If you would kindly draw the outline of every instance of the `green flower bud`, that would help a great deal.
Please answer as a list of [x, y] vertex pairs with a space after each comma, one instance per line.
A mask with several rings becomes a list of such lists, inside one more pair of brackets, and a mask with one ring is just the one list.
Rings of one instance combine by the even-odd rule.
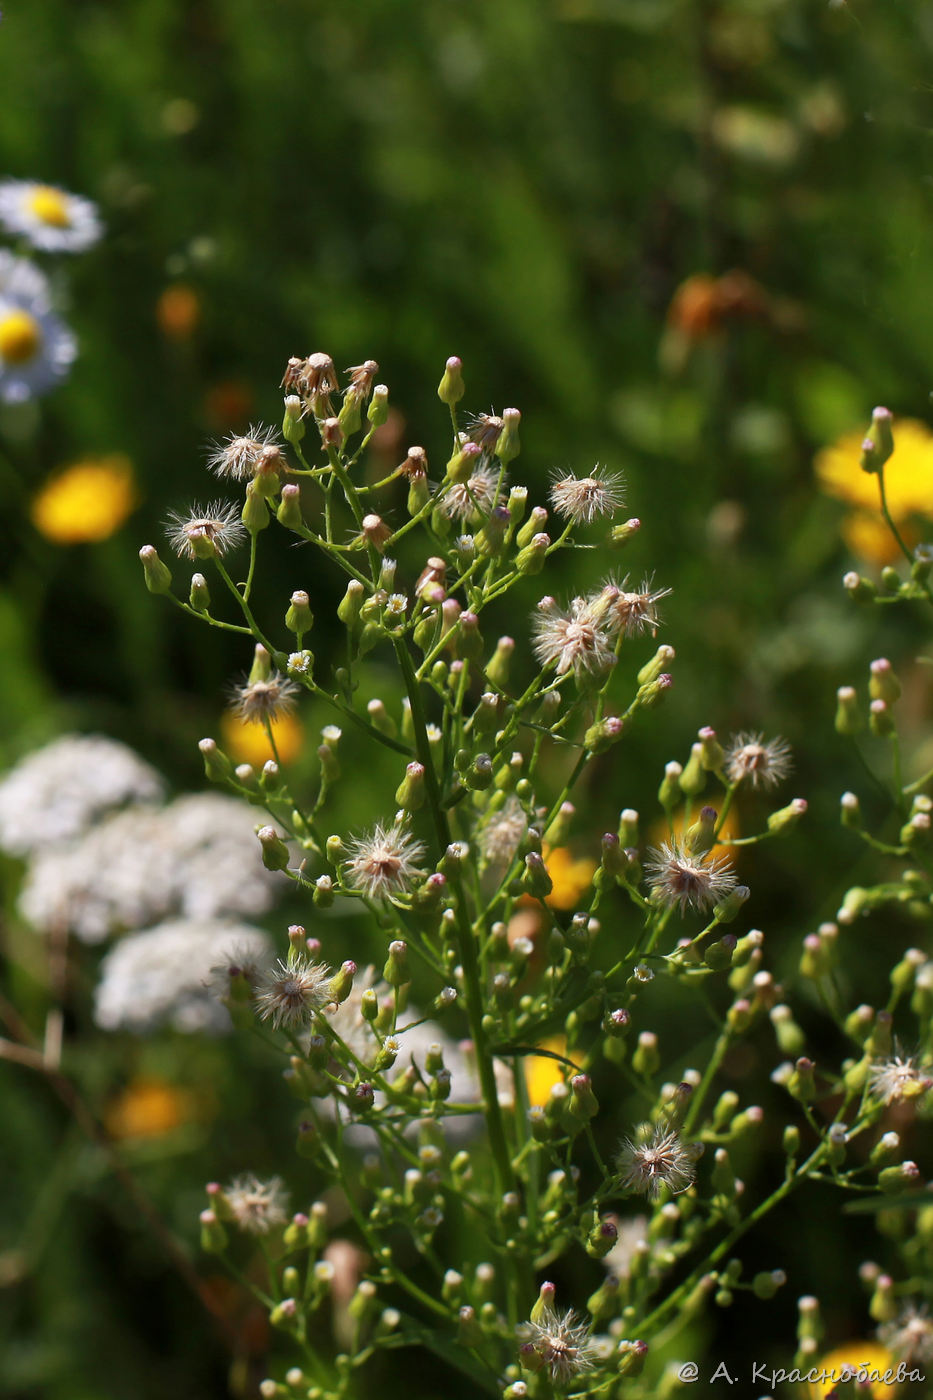
[[864, 720], [858, 705], [856, 690], [850, 686], [842, 686], [837, 691], [837, 707], [835, 721], [836, 732], [846, 736], [851, 736], [860, 732], [864, 725]]
[[797, 1061], [785, 1087], [795, 1100], [806, 1103], [812, 1101], [816, 1095], [816, 1088], [814, 1074], [814, 1062], [802, 1055]]
[[878, 737], [886, 738], [896, 733], [896, 726], [888, 705], [884, 700], [871, 700], [869, 708], [869, 726], [872, 733]]
[[437, 390], [438, 396], [441, 402], [450, 407], [455, 407], [465, 394], [465, 386], [462, 374], [462, 363], [459, 357], [449, 357], [446, 363], [445, 370]]
[[870, 667], [869, 694], [872, 699], [880, 699], [890, 706], [896, 703], [901, 695], [901, 685], [889, 661], [885, 658], [880, 658], [871, 662]]
[[739, 885], [714, 906], [713, 914], [717, 923], [728, 923], [737, 917], [743, 906], [750, 896], [749, 886]]
[[245, 501], [241, 513], [241, 519], [244, 526], [251, 535], [256, 535], [270, 524], [269, 508], [254, 478], [247, 484]]
[[778, 1045], [783, 1054], [796, 1058], [802, 1054], [806, 1041], [804, 1033], [794, 1020], [791, 1008], [783, 1003], [771, 1008], [769, 1015], [774, 1028]]
[[785, 1128], [783, 1134], [783, 1148], [786, 1155], [791, 1159], [795, 1158], [799, 1155], [800, 1147], [800, 1134], [799, 1127], [795, 1124], [788, 1124]]
[[425, 784], [425, 771], [423, 765], [418, 762], [412, 762], [407, 766], [405, 776], [395, 793], [395, 800], [398, 806], [407, 811], [414, 811], [419, 809], [424, 803], [426, 795]]
[[618, 1229], [614, 1222], [607, 1217], [596, 1222], [591, 1229], [587, 1237], [586, 1246], [586, 1252], [591, 1258], [598, 1259], [605, 1258], [618, 1241]]
[[397, 988], [411, 982], [411, 972], [408, 959], [408, 951], [406, 943], [401, 940], [396, 940], [389, 944], [388, 957], [383, 970], [383, 979], [390, 986]]
[[704, 806], [700, 811], [697, 821], [690, 825], [685, 834], [685, 846], [692, 855], [703, 856], [711, 851], [716, 841], [716, 830], [718, 818], [718, 812], [711, 806]]
[[675, 657], [674, 649], [667, 645], [661, 645], [657, 650], [653, 658], [640, 669], [636, 677], [639, 687], [650, 684], [658, 679]]
[[300, 495], [300, 489], [298, 485], [293, 483], [289, 483], [282, 487], [280, 502], [276, 512], [276, 517], [279, 523], [285, 528], [296, 532], [303, 533], [305, 529], [301, 508]]
[[289, 864], [289, 854], [287, 846], [272, 826], [264, 826], [257, 828], [256, 833], [262, 847], [262, 862], [265, 868], [271, 871], [281, 871], [287, 869]]
[[300, 636], [311, 629], [313, 622], [313, 616], [309, 604], [309, 596], [307, 592], [299, 590], [294, 592], [291, 596], [290, 603], [285, 616], [285, 625], [288, 630]]
[[505, 408], [502, 417], [504, 425], [496, 446], [496, 456], [503, 465], [507, 465], [519, 455], [520, 451], [519, 425], [521, 418], [521, 412], [515, 408]]
[[285, 440], [293, 445], [297, 445], [303, 440], [306, 430], [303, 418], [303, 410], [300, 398], [296, 395], [287, 395], [284, 400], [284, 414], [282, 426], [282, 434]]
[[197, 613], [206, 614], [210, 611], [210, 595], [208, 585], [204, 575], [196, 573], [192, 576], [189, 597], [189, 604]]
[[756, 1297], [764, 1301], [772, 1299], [786, 1282], [786, 1275], [783, 1270], [762, 1271], [753, 1277], [752, 1289]]
[[551, 893], [553, 886], [543, 859], [538, 852], [532, 851], [525, 856], [524, 865], [524, 873], [522, 877], [522, 886], [527, 892], [540, 899], [544, 899]]
[[620, 717], [610, 716], [590, 726], [585, 732], [583, 742], [585, 748], [594, 754], [600, 754], [607, 751], [621, 738], [624, 728], [624, 722]]
[[[352, 990], [353, 980], [357, 970], [357, 965], [352, 961], [348, 960], [343, 963], [338, 971], [331, 980], [329, 988], [329, 995], [332, 1000], [340, 1004], [346, 1000]], [[320, 877], [325, 879], [330, 877]]]
[[144, 569], [144, 577], [147, 589], [154, 594], [168, 594], [171, 589], [172, 575], [167, 566], [161, 561], [155, 548], [150, 545], [144, 545], [139, 552], [139, 557]]
[[387, 386], [378, 384], [373, 387], [372, 395], [367, 412], [367, 420], [374, 427], [383, 426], [389, 417], [388, 398], [389, 392]]
[[679, 778], [680, 790], [689, 797], [696, 797], [701, 793], [706, 784], [707, 778], [707, 772], [703, 764], [703, 746], [696, 742], [691, 748], [690, 757]]
[[204, 762], [205, 775], [210, 781], [219, 782], [231, 781], [233, 774], [233, 768], [230, 761], [212, 738], [205, 738], [199, 742], [198, 747]]
[[868, 473], [878, 473], [894, 452], [894, 444], [892, 428], [892, 413], [885, 407], [876, 407], [873, 412], [871, 425], [862, 444], [861, 468]]
[[543, 532], [548, 518], [548, 512], [544, 507], [536, 506], [532, 510], [527, 520], [518, 530], [515, 537], [515, 542], [519, 549], [523, 549], [531, 543], [535, 536]]
[[653, 1031], [643, 1031], [639, 1035], [637, 1044], [632, 1056], [632, 1065], [636, 1073], [645, 1077], [656, 1075], [660, 1067], [660, 1055], [658, 1037]]
[[518, 552], [515, 559], [515, 568], [520, 574], [528, 576], [535, 575], [541, 572], [546, 563], [548, 550], [551, 544], [551, 538], [546, 532], [540, 532], [532, 537], [532, 541]]
[[768, 831], [777, 834], [783, 833], [796, 825], [806, 812], [808, 805], [804, 798], [796, 798], [784, 807], [770, 814], [767, 820]]
[[467, 483], [474, 472], [481, 456], [481, 450], [474, 442], [466, 442], [459, 446], [447, 463], [445, 471], [445, 483], [462, 484]]
[[711, 1176], [711, 1182], [715, 1192], [732, 1200], [736, 1193], [736, 1181], [729, 1154], [725, 1148], [718, 1148], [715, 1153]]

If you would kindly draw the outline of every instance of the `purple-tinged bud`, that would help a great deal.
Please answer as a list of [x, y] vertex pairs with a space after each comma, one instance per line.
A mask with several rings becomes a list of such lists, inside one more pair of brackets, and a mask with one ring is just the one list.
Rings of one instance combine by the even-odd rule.
[[289, 854], [287, 846], [274, 828], [270, 826], [262, 826], [255, 831], [260, 842], [262, 850], [262, 861], [265, 868], [271, 871], [281, 871], [287, 869], [289, 864]]
[[462, 399], [465, 393], [465, 386], [462, 373], [462, 362], [459, 357], [453, 356], [447, 359], [444, 373], [438, 387], [437, 393], [441, 402], [452, 408]]
[[518, 531], [515, 537], [517, 546], [522, 549], [529, 545], [536, 535], [543, 531], [548, 518], [548, 511], [543, 507], [537, 506], [532, 509], [528, 518]]
[[641, 529], [641, 521], [637, 518], [631, 518], [625, 522], [611, 528], [609, 539], [610, 544], [617, 546], [623, 546]]

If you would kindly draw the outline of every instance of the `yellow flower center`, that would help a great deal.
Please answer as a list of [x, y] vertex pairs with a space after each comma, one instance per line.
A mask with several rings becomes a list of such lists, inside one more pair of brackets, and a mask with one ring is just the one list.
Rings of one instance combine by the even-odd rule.
[[10, 365], [22, 365], [34, 359], [41, 347], [42, 336], [39, 324], [33, 316], [21, 309], [16, 309], [0, 315], [0, 359]]
[[32, 189], [27, 198], [27, 204], [30, 210], [40, 222], [58, 228], [67, 228], [72, 225], [66, 197], [59, 191], [52, 187], [39, 185]]

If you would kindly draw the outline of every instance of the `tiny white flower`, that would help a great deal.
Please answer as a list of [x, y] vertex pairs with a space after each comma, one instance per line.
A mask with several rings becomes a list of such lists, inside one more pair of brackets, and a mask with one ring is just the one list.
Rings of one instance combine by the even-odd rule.
[[48, 252], [80, 252], [93, 245], [102, 236], [102, 227], [95, 204], [83, 197], [72, 194], [53, 186], [34, 181], [6, 180], [0, 183], [0, 224], [10, 233], [24, 237], [36, 248]]
[[933, 1321], [926, 1307], [919, 1308], [912, 1304], [907, 1304], [895, 1319], [879, 1328], [878, 1333], [879, 1340], [890, 1350], [897, 1359], [910, 1365], [933, 1362]]

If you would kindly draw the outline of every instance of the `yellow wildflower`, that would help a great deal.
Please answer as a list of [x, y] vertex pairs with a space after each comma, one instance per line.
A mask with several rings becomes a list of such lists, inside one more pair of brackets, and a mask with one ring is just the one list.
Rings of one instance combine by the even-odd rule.
[[590, 858], [575, 858], [566, 846], [545, 850], [544, 855], [547, 871], [553, 886], [545, 901], [550, 907], [565, 911], [576, 910], [583, 895], [589, 890], [598, 864]]
[[194, 1105], [190, 1094], [163, 1079], [141, 1077], [132, 1081], [109, 1105], [105, 1116], [106, 1128], [114, 1139], [134, 1139], [159, 1137], [170, 1133], [194, 1116]]
[[[847, 513], [843, 519], [840, 528], [844, 542], [856, 559], [881, 567], [893, 563], [901, 557], [900, 548], [892, 532], [880, 513], [873, 514], [863, 510], [854, 510]], [[906, 544], [911, 547], [920, 541], [918, 533], [909, 526], [903, 524], [898, 528]]]
[[51, 477], [32, 500], [30, 511], [32, 522], [38, 531], [54, 543], [63, 545], [86, 542], [99, 542], [111, 536], [122, 524], [137, 503], [131, 463], [122, 453], [77, 462]]
[[[863, 1367], [870, 1374], [877, 1371], [883, 1379], [886, 1370], [896, 1370], [897, 1363], [891, 1352], [877, 1342], [853, 1340], [835, 1349], [823, 1357], [819, 1363], [819, 1370], [841, 1379], [844, 1367], [848, 1365], [856, 1372]], [[853, 1384], [837, 1387], [840, 1397], [851, 1394], [865, 1400], [893, 1400], [900, 1387], [896, 1384], [885, 1384], [883, 1380], [859, 1388]], [[810, 1382], [809, 1393], [811, 1400], [822, 1400], [830, 1394], [835, 1394], [837, 1388], [832, 1379], [825, 1380]]]
[[[920, 420], [904, 419], [896, 421], [894, 429], [895, 452], [884, 468], [886, 495], [891, 516], [897, 523], [916, 513], [933, 519], [933, 432]], [[817, 454], [814, 465], [817, 478], [823, 491], [852, 505], [876, 512], [879, 508], [879, 489], [876, 474], [864, 472], [860, 467], [861, 447], [866, 431], [857, 431], [845, 435]]]
[[[233, 711], [226, 711], [220, 720], [222, 747], [238, 762], [247, 762], [258, 768], [274, 756], [264, 725], [246, 722]], [[279, 756], [283, 764], [295, 759], [303, 746], [304, 734], [301, 724], [294, 715], [286, 712], [281, 714], [270, 724]]]
[[[532, 1107], [544, 1107], [548, 1101], [552, 1087], [556, 1084], [562, 1082], [569, 1070], [568, 1066], [559, 1061], [543, 1055], [526, 1055], [523, 1060], [529, 1103]], [[565, 1036], [553, 1036], [542, 1042], [538, 1049], [564, 1056], [567, 1054], [567, 1042]]]

